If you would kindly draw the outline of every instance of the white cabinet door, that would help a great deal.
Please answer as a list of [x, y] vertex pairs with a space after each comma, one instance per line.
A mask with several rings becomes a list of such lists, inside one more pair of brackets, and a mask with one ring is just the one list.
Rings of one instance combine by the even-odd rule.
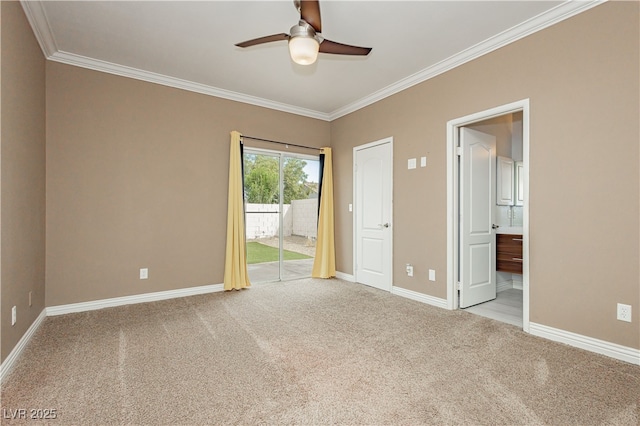
[[514, 205], [514, 163], [513, 159], [499, 156], [497, 159], [497, 199], [496, 201], [497, 205], [508, 206]]
[[524, 188], [523, 165], [523, 161], [516, 161], [515, 164], [515, 206], [524, 206]]

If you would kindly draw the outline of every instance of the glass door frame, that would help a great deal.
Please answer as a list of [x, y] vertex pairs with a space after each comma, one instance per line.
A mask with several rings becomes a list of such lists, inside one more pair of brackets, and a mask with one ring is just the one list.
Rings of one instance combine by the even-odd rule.
[[[283, 234], [284, 224], [284, 162], [286, 157], [307, 160], [319, 161], [319, 155], [313, 155], [266, 149], [249, 147], [243, 146], [243, 156], [242, 160], [244, 165], [244, 155], [262, 155], [278, 157], [279, 161], [279, 181], [278, 185], [279, 189], [278, 221], [279, 227], [278, 233], [279, 253], [278, 280], [257, 281], [260, 283], [277, 282], [302, 278], [303, 277], [283, 278], [284, 260], [284, 236]], [[245, 217], [246, 215], [246, 206], [247, 202], [245, 197], [244, 201], [245, 207]], [[243, 194], [244, 192], [244, 177], [243, 175]], [[246, 234], [246, 220], [245, 218], [245, 236]], [[245, 244], [246, 247], [246, 239]]]

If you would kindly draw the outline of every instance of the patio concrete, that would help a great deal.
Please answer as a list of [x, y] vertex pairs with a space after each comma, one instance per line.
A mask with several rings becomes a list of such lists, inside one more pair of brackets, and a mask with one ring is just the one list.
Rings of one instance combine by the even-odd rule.
[[[249, 278], [252, 283], [279, 281], [278, 271], [279, 267], [279, 262], [264, 262], [266, 263], [253, 264], [249, 264], [248, 267]], [[285, 280], [310, 277], [314, 259], [304, 259], [302, 260], [288, 260], [283, 263], [282, 280]]]
[[[295, 260], [288, 260], [283, 263], [282, 280], [305, 278], [310, 277], [312, 269], [315, 252], [315, 239], [310, 239], [306, 237], [293, 235], [283, 237], [283, 249], [307, 255], [312, 257], [311, 259]], [[252, 283], [279, 281], [279, 270], [279, 262], [275, 261], [248, 265], [249, 278]], [[275, 237], [260, 238], [247, 241], [257, 242], [269, 246], [279, 248], [279, 237]]]

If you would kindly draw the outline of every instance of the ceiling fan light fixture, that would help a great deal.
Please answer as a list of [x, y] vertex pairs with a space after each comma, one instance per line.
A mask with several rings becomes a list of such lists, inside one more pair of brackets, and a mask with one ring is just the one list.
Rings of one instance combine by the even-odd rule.
[[291, 27], [290, 34], [282, 33], [267, 36], [249, 40], [236, 44], [237, 47], [244, 48], [261, 44], [284, 40], [288, 40], [288, 45], [291, 59], [296, 63], [302, 65], [309, 65], [314, 63], [317, 59], [321, 46], [322, 48], [322, 53], [328, 54], [362, 56], [367, 56], [372, 49], [339, 43], [326, 39], [321, 34], [321, 25], [319, 4], [319, 0], [294, 0], [294, 4], [300, 14], [300, 19], [297, 25]]
[[289, 43], [289, 48], [291, 59], [296, 63], [302, 65], [311, 65], [316, 61], [319, 49], [319, 43], [315, 38], [311, 37], [298, 36], [290, 38]]
[[291, 58], [295, 63], [302, 65], [311, 65], [316, 61], [319, 49], [319, 42], [316, 36], [315, 30], [307, 23], [303, 20], [300, 20], [299, 24], [291, 28], [290, 33], [291, 33], [288, 44]]

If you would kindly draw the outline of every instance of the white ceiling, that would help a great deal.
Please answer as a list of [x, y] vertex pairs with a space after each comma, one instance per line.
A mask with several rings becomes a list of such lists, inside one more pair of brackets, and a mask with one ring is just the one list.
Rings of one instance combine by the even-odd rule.
[[276, 42], [244, 49], [234, 47], [235, 43], [262, 36], [289, 31], [300, 17], [291, 0], [276, 1], [145, 1], [127, 2], [121, 1], [21, 2], [46, 56], [52, 60], [168, 85], [326, 120], [337, 118], [596, 5], [599, 1], [341, 1], [324, 0], [320, 2], [323, 36], [333, 41], [374, 48], [368, 58], [321, 54], [314, 66], [300, 66], [290, 61], [286, 42]]

